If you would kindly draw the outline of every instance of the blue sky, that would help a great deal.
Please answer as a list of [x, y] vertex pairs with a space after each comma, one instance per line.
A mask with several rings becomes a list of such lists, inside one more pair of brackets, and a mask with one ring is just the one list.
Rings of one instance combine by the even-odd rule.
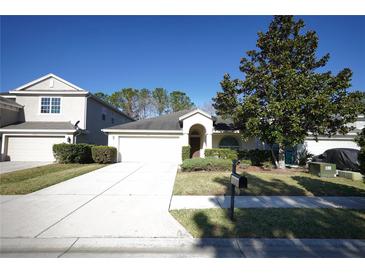
[[[102, 91], [109, 93], [125, 87], [148, 88], [163, 87], [170, 91], [177, 90], [185, 91], [197, 105], [201, 105], [211, 99], [220, 88], [219, 83], [226, 71], [236, 78], [241, 75], [238, 68], [240, 58], [244, 56], [246, 51], [254, 49], [258, 31], [266, 31], [272, 16], [86, 16], [1, 16], [1, 80], [0, 90], [4, 92], [51, 72], [91, 92]], [[345, 67], [352, 68], [353, 74], [352, 89], [365, 90], [365, 72], [364, 68], [365, 52], [365, 16], [301, 16], [306, 24], [306, 28], [316, 30], [319, 36], [319, 54], [330, 53], [331, 57], [327, 68], [335, 73]]]

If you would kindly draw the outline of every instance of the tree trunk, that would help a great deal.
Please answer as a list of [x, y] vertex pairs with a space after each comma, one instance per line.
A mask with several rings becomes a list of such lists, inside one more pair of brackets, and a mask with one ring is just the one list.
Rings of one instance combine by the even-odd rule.
[[271, 152], [274, 163], [276, 167], [276, 168], [285, 169], [285, 147], [280, 144], [279, 145], [279, 151], [278, 160], [277, 158], [272, 147], [270, 148]]
[[279, 168], [279, 163], [273, 150], [272, 145], [270, 149], [271, 151], [272, 157], [276, 168]]
[[278, 165], [277, 167], [281, 169], [285, 169], [285, 147], [281, 144], [279, 144], [279, 146]]

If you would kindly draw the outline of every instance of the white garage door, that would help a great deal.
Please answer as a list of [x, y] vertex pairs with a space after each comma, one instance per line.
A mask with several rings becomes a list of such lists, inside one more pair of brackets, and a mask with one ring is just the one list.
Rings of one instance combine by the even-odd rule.
[[153, 161], [160, 162], [179, 162], [181, 159], [181, 146], [178, 137], [119, 137], [119, 152], [121, 157], [121, 161], [126, 162], [126, 161], [137, 162], [141, 161], [144, 162], [149, 162]]
[[8, 137], [8, 145], [7, 154], [10, 158], [10, 161], [54, 161], [53, 153], [52, 148], [53, 144], [60, 143], [64, 142], [64, 137], [60, 137]]
[[320, 140], [317, 142], [313, 140], [309, 140], [304, 143], [306, 143], [308, 152], [312, 154], [317, 155], [321, 154], [325, 151], [329, 149], [336, 148], [347, 148], [360, 149], [358, 145], [354, 141], [350, 141], [328, 140]]

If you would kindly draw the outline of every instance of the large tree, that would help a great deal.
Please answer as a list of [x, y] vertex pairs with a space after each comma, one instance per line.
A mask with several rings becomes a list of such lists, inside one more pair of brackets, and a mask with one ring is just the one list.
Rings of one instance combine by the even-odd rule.
[[110, 102], [110, 96], [107, 94], [103, 92], [95, 92], [94, 95], [99, 98], [106, 102]]
[[139, 90], [138, 95], [138, 115], [139, 119], [144, 119], [150, 116], [151, 114], [151, 101], [152, 103], [151, 95], [151, 91], [147, 89], [143, 88], [144, 89]]
[[272, 146], [276, 143], [279, 147], [279, 159], [272, 153], [277, 167], [284, 168], [284, 151], [285, 147], [303, 143], [306, 137], [311, 134], [317, 139], [321, 134], [330, 137], [337, 133], [346, 134], [353, 128], [347, 123], [354, 122], [365, 105], [360, 101], [363, 96], [363, 92], [349, 92], [348, 89], [351, 85], [352, 71], [346, 67], [336, 75], [323, 69], [329, 59], [329, 53], [319, 58], [317, 57], [318, 37], [315, 31], [303, 32], [304, 20], [295, 20], [293, 16], [275, 16], [266, 33], [258, 32], [257, 48], [247, 52], [247, 57], [240, 59], [240, 70], [244, 75], [244, 79], [231, 79], [230, 74], [225, 74], [221, 83], [222, 91], [218, 92], [214, 100], [218, 115], [232, 117], [236, 125], [241, 129], [244, 136], [249, 137], [257, 136], [260, 140]]
[[132, 118], [139, 119], [138, 112], [138, 90], [131, 88], [125, 88], [121, 90], [113, 93], [110, 97], [110, 102], [114, 105], [121, 109]]
[[192, 102], [190, 98], [186, 93], [179, 91], [174, 91], [169, 94], [169, 99], [170, 107], [172, 112], [176, 112], [181, 110], [190, 109], [193, 107], [194, 107], [194, 103]]
[[162, 88], [155, 88], [152, 92], [152, 96], [153, 104], [155, 108], [157, 115], [161, 115], [167, 112], [168, 110], [169, 104], [169, 100], [168, 94], [166, 90]]

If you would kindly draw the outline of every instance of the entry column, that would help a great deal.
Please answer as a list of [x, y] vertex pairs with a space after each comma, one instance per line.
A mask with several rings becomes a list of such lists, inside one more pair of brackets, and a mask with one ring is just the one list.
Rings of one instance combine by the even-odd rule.
[[212, 147], [212, 134], [207, 133], [206, 136], [206, 147], [207, 149], [211, 149]]

